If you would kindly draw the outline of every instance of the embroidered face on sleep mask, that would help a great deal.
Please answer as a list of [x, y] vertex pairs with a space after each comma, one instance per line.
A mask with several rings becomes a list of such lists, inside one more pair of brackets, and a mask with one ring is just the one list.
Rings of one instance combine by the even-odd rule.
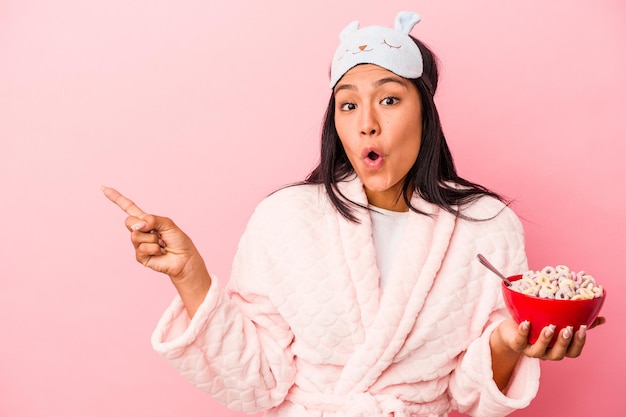
[[375, 64], [405, 78], [418, 78], [422, 75], [423, 69], [422, 57], [418, 47], [408, 34], [420, 20], [420, 16], [412, 12], [399, 12], [395, 20], [394, 28], [379, 26], [368, 26], [361, 29], [358, 21], [351, 22], [341, 33], [339, 37], [341, 42], [334, 55], [331, 66], [331, 72], [330, 87], [333, 88], [345, 73], [355, 66], [361, 64]]

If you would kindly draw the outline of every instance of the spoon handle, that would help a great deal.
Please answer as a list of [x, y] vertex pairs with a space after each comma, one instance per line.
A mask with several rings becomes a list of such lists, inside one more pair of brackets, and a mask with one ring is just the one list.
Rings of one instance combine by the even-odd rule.
[[512, 285], [510, 281], [498, 270], [481, 254], [478, 254], [477, 257], [480, 262], [491, 271], [503, 280], [506, 286], [510, 286]]

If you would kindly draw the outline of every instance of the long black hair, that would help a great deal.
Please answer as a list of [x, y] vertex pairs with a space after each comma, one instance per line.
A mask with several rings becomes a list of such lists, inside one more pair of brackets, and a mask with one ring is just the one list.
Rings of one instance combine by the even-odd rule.
[[[412, 206], [410, 199], [412, 192], [416, 192], [420, 197], [462, 218], [470, 219], [461, 213], [458, 207], [472, 202], [483, 196], [490, 196], [504, 202], [503, 197], [481, 185], [468, 181], [457, 174], [453, 159], [445, 138], [436, 106], [434, 102], [434, 96], [438, 82], [437, 57], [425, 44], [411, 36], [421, 52], [424, 66], [423, 75], [419, 78], [410, 80], [416, 87], [421, 100], [423, 126], [421, 146], [416, 160], [408, 172], [402, 186], [402, 197], [409, 209], [421, 214], [429, 215]], [[350, 200], [340, 192], [336, 184], [354, 174], [354, 170], [344, 150], [336, 129], [334, 120], [335, 110], [335, 99], [332, 93], [325, 115], [321, 135], [321, 148], [320, 163], [305, 179], [304, 184], [323, 184], [333, 205], [347, 220], [359, 222], [353, 212], [354, 208], [363, 206]]]

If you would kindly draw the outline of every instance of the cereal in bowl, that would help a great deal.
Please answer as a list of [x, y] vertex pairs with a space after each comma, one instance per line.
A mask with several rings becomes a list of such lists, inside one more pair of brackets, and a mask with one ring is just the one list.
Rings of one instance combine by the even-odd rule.
[[516, 291], [524, 294], [536, 296], [542, 298], [564, 300], [570, 300], [591, 299], [603, 296], [603, 287], [597, 284], [595, 278], [584, 271], [575, 272], [565, 265], [558, 265], [556, 266], [545, 266], [542, 270], [538, 271], [530, 270], [525, 272], [520, 279], [513, 282], [511, 288]]

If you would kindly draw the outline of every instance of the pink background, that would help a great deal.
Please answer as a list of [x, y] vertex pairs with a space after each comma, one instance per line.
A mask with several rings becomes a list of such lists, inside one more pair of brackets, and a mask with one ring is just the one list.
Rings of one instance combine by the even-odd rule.
[[320, 122], [328, 98], [327, 69], [340, 30], [354, 18], [365, 24], [391, 24], [399, 9], [417, 10], [424, 17], [413, 33], [431, 45], [442, 59], [442, 79], [438, 100], [445, 130], [462, 174], [515, 199], [514, 209], [524, 218], [531, 267], [562, 263], [592, 272], [609, 291], [603, 312], [609, 323], [590, 332], [587, 345], [580, 359], [544, 364], [540, 394], [530, 407], [514, 416], [617, 416], [626, 414], [624, 345], [626, 341], [623, 267], [625, 241], [626, 65], [626, 4], [623, 0], [585, 1], [340, 1], [172, 1], [132, 0], [84, 1], [5, 0], [0, 2], [0, 262], [0, 416], [238, 416], [183, 381], [169, 365], [151, 350], [148, 336], [174, 292], [167, 279], [136, 265], [121, 211], [101, 197], [100, 184], [114, 185], [149, 211], [173, 217], [196, 241], [212, 271], [225, 282], [236, 244], [251, 211], [262, 197], [283, 184], [303, 178], [316, 163]]

